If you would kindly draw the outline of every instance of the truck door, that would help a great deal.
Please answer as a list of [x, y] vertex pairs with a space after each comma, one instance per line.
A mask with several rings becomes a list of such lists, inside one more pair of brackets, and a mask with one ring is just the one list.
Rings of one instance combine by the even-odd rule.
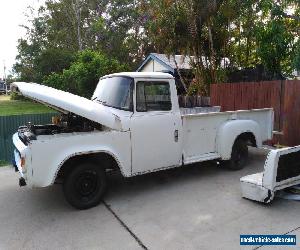
[[[164, 80], [151, 80], [152, 81], [146, 80], [144, 81], [140, 80], [136, 81], [135, 102], [135, 111], [131, 118], [131, 129], [132, 135], [131, 139], [132, 145], [132, 174], [136, 173], [150, 171], [161, 168], [165, 168], [181, 164], [181, 143], [182, 141], [181, 126], [182, 128], [175, 85], [170, 85], [168, 79]], [[177, 108], [173, 109], [176, 105], [175, 100], [177, 103]], [[174, 91], [173, 96], [170, 94]]]

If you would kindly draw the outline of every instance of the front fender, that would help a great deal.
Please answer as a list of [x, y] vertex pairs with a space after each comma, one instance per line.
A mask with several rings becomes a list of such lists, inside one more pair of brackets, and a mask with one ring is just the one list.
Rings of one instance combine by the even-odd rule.
[[69, 159], [74, 156], [79, 155], [99, 153], [106, 153], [112, 156], [118, 164], [124, 176], [131, 176], [131, 157], [130, 136], [130, 132], [111, 131], [109, 132], [82, 133], [51, 136], [45, 136], [40, 138], [32, 144], [32, 179], [34, 187], [45, 187], [51, 185], [55, 179], [56, 175], [63, 164]]
[[232, 120], [226, 122], [221, 125], [218, 131], [216, 143], [217, 151], [220, 155], [222, 160], [229, 160], [231, 157], [232, 147], [235, 141], [238, 136], [244, 133], [252, 133], [255, 138], [257, 146], [260, 147], [262, 144], [262, 140], [261, 131], [259, 126], [257, 122], [250, 120]]
[[127, 172], [122, 164], [117, 154], [119, 153], [115, 152], [113, 148], [110, 148], [104, 147], [102, 148], [100, 150], [100, 148], [93, 150], [84, 151], [82, 150], [78, 150], [74, 151], [68, 155], [62, 160], [58, 160], [59, 163], [57, 169], [56, 168], [54, 175], [52, 172], [52, 178], [51, 185], [54, 184], [56, 178], [58, 174], [58, 173], [65, 163], [70, 159], [74, 157], [79, 156], [91, 155], [99, 153], [103, 153], [109, 155], [117, 162], [118, 166], [118, 167], [123, 175], [124, 176], [129, 176], [130, 172], [129, 173], [130, 169], [129, 168]]

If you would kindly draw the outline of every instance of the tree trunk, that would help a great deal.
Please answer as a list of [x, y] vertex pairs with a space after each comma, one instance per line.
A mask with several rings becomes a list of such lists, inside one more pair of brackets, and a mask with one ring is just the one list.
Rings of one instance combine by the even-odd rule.
[[180, 70], [178, 66], [178, 63], [177, 63], [175, 55], [172, 56], [174, 56], [174, 60], [176, 68], [177, 71], [181, 82], [184, 88], [186, 93], [187, 93], [187, 86], [184, 79], [183, 78], [181, 74]]
[[210, 62], [211, 80], [212, 82], [210, 83], [216, 83], [216, 54], [214, 49], [212, 33], [211, 28], [211, 21], [209, 20], [207, 24], [208, 30], [209, 43], [210, 53]]
[[81, 14], [82, 4], [80, 0], [72, 0], [72, 5], [76, 19], [77, 31], [77, 35], [78, 47], [80, 51], [83, 50], [82, 38], [81, 33]]

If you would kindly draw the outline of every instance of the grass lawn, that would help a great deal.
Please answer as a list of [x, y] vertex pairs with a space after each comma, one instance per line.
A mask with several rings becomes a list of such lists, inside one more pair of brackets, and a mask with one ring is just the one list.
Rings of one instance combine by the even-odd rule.
[[10, 96], [0, 95], [0, 116], [16, 115], [23, 114], [38, 114], [43, 113], [54, 112], [51, 109], [41, 104], [36, 103], [29, 101], [14, 100], [10, 100]]
[[6, 166], [10, 164], [9, 163], [5, 161], [1, 160], [0, 161], [0, 167]]

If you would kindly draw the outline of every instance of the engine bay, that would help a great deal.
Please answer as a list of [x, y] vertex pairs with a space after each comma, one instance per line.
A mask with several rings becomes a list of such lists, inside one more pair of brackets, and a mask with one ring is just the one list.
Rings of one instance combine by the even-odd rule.
[[52, 124], [40, 125], [36, 125], [29, 122], [25, 125], [18, 127], [18, 135], [21, 140], [27, 145], [31, 140], [36, 140], [38, 135], [52, 135], [64, 133], [83, 132], [90, 132], [95, 130], [102, 131], [102, 125], [95, 122], [89, 120], [83, 117], [75, 115], [71, 113], [66, 114], [61, 114], [52, 118]]

